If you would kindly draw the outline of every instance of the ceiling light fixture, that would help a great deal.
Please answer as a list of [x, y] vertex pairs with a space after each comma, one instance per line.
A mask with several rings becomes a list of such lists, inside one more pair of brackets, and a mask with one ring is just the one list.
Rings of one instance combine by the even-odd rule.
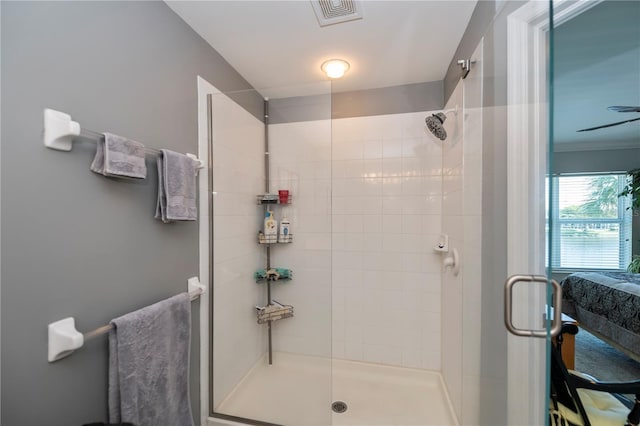
[[350, 67], [349, 63], [343, 60], [339, 59], [332, 59], [324, 62], [321, 66], [322, 71], [331, 79], [337, 79], [342, 77], [348, 71]]

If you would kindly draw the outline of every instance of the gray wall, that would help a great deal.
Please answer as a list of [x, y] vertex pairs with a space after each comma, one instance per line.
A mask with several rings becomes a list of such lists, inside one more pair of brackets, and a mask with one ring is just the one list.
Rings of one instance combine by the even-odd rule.
[[[148, 156], [149, 178], [139, 184], [107, 179], [88, 171], [96, 146], [90, 143], [76, 143], [70, 153], [45, 149], [41, 141], [42, 111], [46, 106], [68, 112], [86, 128], [117, 133], [156, 147], [164, 147], [183, 152], [197, 152], [197, 105], [196, 78], [199, 74], [223, 91], [248, 89], [252, 87], [162, 2], [1, 2], [2, 101], [2, 214], [2, 307], [2, 426], [58, 425], [67, 426], [106, 420], [107, 340], [105, 336], [89, 342], [75, 354], [55, 363], [47, 364], [47, 324], [71, 315], [76, 318], [78, 330], [87, 331], [106, 323], [113, 318], [186, 290], [186, 278], [198, 274], [198, 227], [196, 223], [163, 224], [153, 219], [157, 187], [155, 159]], [[191, 396], [195, 419], [199, 423], [199, 301], [193, 307], [191, 362]], [[260, 118], [261, 102], [260, 97], [243, 99], [244, 105]]]
[[332, 101], [332, 118], [342, 118], [404, 113], [433, 110], [443, 108], [444, 104], [442, 81], [428, 82], [356, 91], [334, 93]]
[[554, 152], [553, 157], [553, 161], [554, 173], [586, 173], [599, 172], [628, 171], [640, 167], [640, 148], [634, 149], [622, 149], [600, 150], [578, 151]]
[[270, 124], [317, 120], [333, 118], [334, 119], [404, 113], [442, 109], [444, 104], [443, 95], [443, 81], [436, 81], [370, 89], [335, 93], [331, 94], [274, 99], [270, 101]]

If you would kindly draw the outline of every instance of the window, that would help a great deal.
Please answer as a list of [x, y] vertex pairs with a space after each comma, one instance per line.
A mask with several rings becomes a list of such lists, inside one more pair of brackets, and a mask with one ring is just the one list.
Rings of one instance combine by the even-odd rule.
[[631, 260], [631, 247], [632, 217], [630, 207], [630, 196], [618, 197], [626, 185], [628, 177], [625, 172], [617, 174], [560, 175], [552, 177], [553, 193], [550, 212], [553, 218], [551, 222], [552, 248], [551, 265], [553, 270], [562, 269], [577, 269], [624, 270]]

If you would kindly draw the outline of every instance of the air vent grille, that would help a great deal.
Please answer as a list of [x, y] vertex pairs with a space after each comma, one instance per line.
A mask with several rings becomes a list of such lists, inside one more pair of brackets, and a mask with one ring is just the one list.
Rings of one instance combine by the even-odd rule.
[[362, 7], [360, 2], [355, 0], [311, 0], [312, 5], [320, 26], [325, 26], [350, 21], [360, 19], [362, 19]]

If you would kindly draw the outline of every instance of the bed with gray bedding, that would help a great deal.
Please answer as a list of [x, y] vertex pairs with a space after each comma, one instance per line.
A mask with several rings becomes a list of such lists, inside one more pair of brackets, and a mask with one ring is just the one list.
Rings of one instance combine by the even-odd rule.
[[580, 326], [628, 355], [635, 360], [640, 361], [640, 274], [616, 272], [597, 273], [591, 272], [579, 272], [570, 275], [561, 282], [563, 290], [563, 312], [577, 320]]

